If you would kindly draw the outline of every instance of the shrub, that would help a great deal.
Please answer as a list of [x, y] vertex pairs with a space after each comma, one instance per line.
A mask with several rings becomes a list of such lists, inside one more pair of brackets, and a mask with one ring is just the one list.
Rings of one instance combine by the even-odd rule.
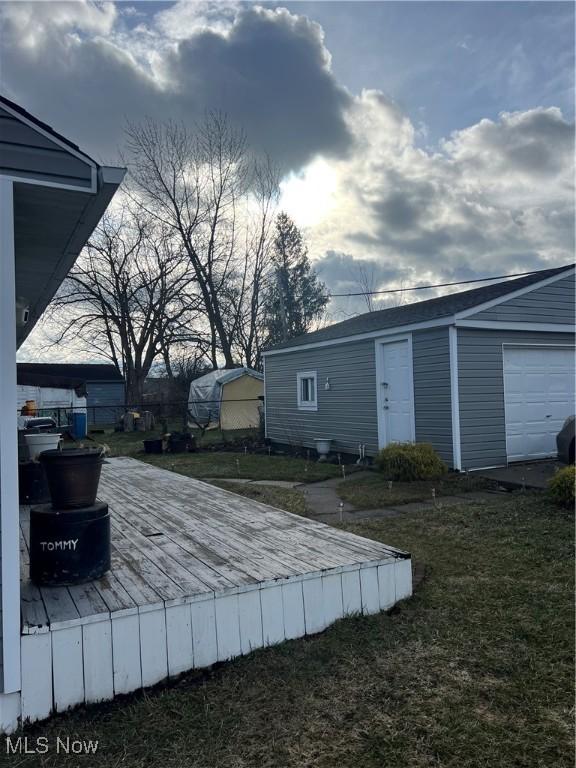
[[575, 504], [575, 494], [576, 472], [575, 466], [567, 466], [557, 472], [548, 484], [548, 494], [552, 501], [557, 505], [569, 508], [573, 508]]
[[377, 466], [389, 480], [406, 481], [436, 479], [447, 473], [447, 467], [434, 450], [431, 445], [424, 443], [393, 443], [380, 451], [375, 460]]

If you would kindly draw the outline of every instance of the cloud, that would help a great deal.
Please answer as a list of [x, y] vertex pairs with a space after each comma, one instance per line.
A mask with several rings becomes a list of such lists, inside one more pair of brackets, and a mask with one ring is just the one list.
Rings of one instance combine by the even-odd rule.
[[[252, 146], [267, 152], [286, 169], [281, 202], [304, 230], [320, 275], [333, 291], [344, 292], [357, 282], [358, 269], [369, 275], [376, 289], [541, 268], [571, 261], [574, 253], [573, 203], [574, 127], [555, 106], [509, 111], [458, 130], [433, 147], [426, 146], [426, 125], [415, 126], [401, 107], [377, 89], [351, 94], [335, 77], [321, 26], [304, 15], [230, 0], [215, 2], [182, 2], [150, 11], [145, 4], [116, 6], [110, 3], [0, 3], [3, 81], [9, 95], [103, 161], [114, 162], [124, 120], [170, 117], [190, 124], [208, 108], [222, 108], [245, 127]], [[522, 78], [523, 48], [509, 52], [517, 67], [507, 67], [508, 79]], [[333, 312], [363, 311], [364, 301], [335, 303]], [[479, 60], [478, 83], [486, 75]]]
[[201, 110], [203, 105], [223, 109], [245, 127], [252, 142], [264, 149], [288, 168], [297, 167], [316, 154], [342, 154], [349, 147], [351, 138], [343, 115], [351, 102], [351, 97], [336, 81], [330, 70], [330, 57], [324, 45], [321, 27], [304, 17], [294, 15], [283, 9], [271, 10], [246, 5], [239, 10], [233, 24], [225, 34], [214, 30], [204, 30], [180, 42], [173, 54], [166, 58], [166, 76], [177, 84], [182, 105], [193, 113]]
[[147, 116], [158, 119], [168, 116], [191, 124], [209, 109], [222, 109], [245, 128], [255, 148], [270, 153], [285, 170], [296, 169], [319, 153], [329, 155], [345, 153], [352, 142], [344, 114], [353, 99], [337, 82], [331, 71], [330, 55], [324, 45], [321, 27], [305, 17], [245, 4], [184, 3], [170, 8], [134, 27], [132, 14], [117, 13], [113, 5], [98, 6], [85, 2], [54, 4], [2, 4], [3, 78], [12, 96], [101, 159], [115, 157], [125, 119], [135, 122]]
[[509, 181], [511, 173], [515, 179], [528, 175], [554, 179], [564, 170], [569, 171], [564, 162], [573, 150], [574, 128], [564, 120], [561, 112], [556, 106], [512, 113], [503, 113], [497, 122], [486, 119], [469, 128], [453, 133], [451, 138], [443, 143], [444, 150], [455, 161], [473, 171], [484, 182], [494, 180], [502, 184], [502, 176]]
[[[320, 259], [332, 249], [378, 264], [377, 275], [397, 264], [415, 283], [423, 279], [432, 283], [442, 278], [474, 277], [553, 266], [572, 261], [574, 250], [573, 219], [574, 125], [567, 122], [558, 108], [535, 108], [527, 111], [501, 114], [497, 120], [485, 120], [453, 134], [435, 150], [418, 148], [414, 128], [392, 103], [372, 93], [360, 96], [348, 117], [357, 150], [348, 158], [330, 163], [337, 175], [331, 191], [331, 207], [315, 225], [306, 227], [312, 255]], [[395, 286], [391, 272], [378, 287]]]

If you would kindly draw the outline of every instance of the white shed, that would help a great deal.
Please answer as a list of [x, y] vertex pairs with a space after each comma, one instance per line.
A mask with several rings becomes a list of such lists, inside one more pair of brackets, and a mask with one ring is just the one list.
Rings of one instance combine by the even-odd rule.
[[224, 431], [257, 428], [260, 422], [264, 384], [264, 378], [262, 374], [252, 369], [244, 367], [233, 369], [221, 369], [213, 371], [193, 381], [190, 387], [188, 409], [192, 424], [197, 424], [214, 428], [218, 427]]

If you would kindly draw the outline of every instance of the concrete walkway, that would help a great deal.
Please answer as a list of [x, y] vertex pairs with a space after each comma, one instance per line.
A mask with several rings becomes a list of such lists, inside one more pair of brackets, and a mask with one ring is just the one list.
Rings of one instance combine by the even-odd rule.
[[337, 488], [344, 480], [337, 478], [297, 487], [303, 494], [311, 516], [320, 521], [328, 523], [341, 522], [351, 522], [372, 519], [381, 519], [395, 516], [409, 512], [424, 511], [462, 504], [482, 501], [494, 502], [503, 494], [492, 491], [477, 491], [459, 495], [438, 497], [435, 501], [414, 502], [367, 510], [357, 510], [350, 504], [342, 500], [337, 492]]
[[[388, 518], [409, 512], [426, 511], [466, 503], [482, 501], [495, 502], [502, 493], [495, 491], [477, 491], [459, 495], [438, 497], [435, 501], [414, 502], [367, 510], [358, 510], [351, 504], [341, 499], [337, 492], [338, 485], [347, 481], [339, 477], [307, 484], [297, 482], [285, 481], [224, 478], [205, 478], [206, 483], [215, 481], [234, 484], [278, 487], [297, 490], [303, 494], [310, 517], [326, 523], [345, 522]], [[355, 478], [368, 473], [354, 473]]]
[[509, 466], [495, 469], [477, 471], [475, 474], [495, 481], [504, 488], [515, 489], [533, 489], [542, 490], [546, 488], [550, 480], [563, 465], [558, 460], [543, 460], [535, 462], [510, 464]]
[[299, 488], [302, 484], [298, 482], [273, 480], [255, 480], [243, 478], [201, 478], [204, 482], [211, 483], [215, 483], [219, 482], [244, 485], [253, 485], [270, 486], [289, 489]]

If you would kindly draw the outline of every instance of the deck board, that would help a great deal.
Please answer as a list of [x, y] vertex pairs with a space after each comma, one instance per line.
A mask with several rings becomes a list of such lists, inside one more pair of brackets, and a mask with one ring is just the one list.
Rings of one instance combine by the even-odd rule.
[[110, 459], [103, 468], [98, 498], [109, 504], [111, 515], [112, 569], [104, 578], [75, 587], [36, 587], [28, 580], [29, 534], [29, 509], [23, 508], [21, 518], [22, 621], [24, 634], [64, 627], [147, 610], [160, 605], [166, 606], [259, 588], [280, 581], [285, 584], [320, 573], [364, 567], [407, 556], [398, 550], [376, 541], [369, 540], [234, 494], [229, 491], [129, 458]]

